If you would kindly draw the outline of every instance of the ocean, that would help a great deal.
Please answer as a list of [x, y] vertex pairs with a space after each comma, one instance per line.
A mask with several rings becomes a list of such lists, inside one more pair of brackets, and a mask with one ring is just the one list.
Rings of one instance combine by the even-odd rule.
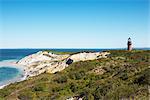
[[[48, 50], [52, 50], [60, 52], [73, 52], [88, 51], [94, 51], [98, 52], [98, 51], [113, 50], [111, 49], [0, 49], [0, 86], [13, 81], [10, 80], [16, 81], [19, 78], [17, 77], [21, 78], [22, 76], [22, 71], [19, 67], [13, 66], [7, 63], [10, 62], [17, 61], [26, 56], [37, 52], [39, 51]], [[149, 48], [141, 48], [139, 49], [149, 50]], [[125, 48], [120, 48], [123, 49]]]

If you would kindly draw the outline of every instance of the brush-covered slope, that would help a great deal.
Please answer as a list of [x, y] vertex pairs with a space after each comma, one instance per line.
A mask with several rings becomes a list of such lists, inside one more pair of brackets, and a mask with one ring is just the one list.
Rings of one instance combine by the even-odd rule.
[[14, 100], [18, 99], [23, 100], [67, 100], [65, 99], [70, 98], [74, 97], [74, 99], [81, 98], [84, 100], [114, 100], [125, 99], [144, 100], [148, 100], [148, 94], [149, 96], [148, 87], [150, 84], [150, 79], [149, 81], [150, 74], [149, 59], [150, 55], [150, 51], [148, 49], [147, 51], [135, 50], [130, 52], [126, 51], [118, 50], [114, 50], [116, 51], [109, 51], [111, 54], [106, 58], [101, 58], [96, 60], [88, 61], [83, 61], [74, 63], [70, 65], [64, 70], [60, 72], [58, 72], [54, 74], [48, 74], [44, 73], [38, 76], [33, 77], [28, 80], [10, 85], [1, 90], [0, 91], [0, 99]]

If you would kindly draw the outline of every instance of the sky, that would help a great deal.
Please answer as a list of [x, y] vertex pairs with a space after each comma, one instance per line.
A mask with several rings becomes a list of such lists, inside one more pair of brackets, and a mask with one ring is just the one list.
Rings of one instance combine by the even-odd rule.
[[133, 43], [133, 47], [150, 47], [150, 12], [150, 0], [0, 0], [0, 48], [125, 48], [127, 45], [127, 41], [128, 37], [131, 37]]

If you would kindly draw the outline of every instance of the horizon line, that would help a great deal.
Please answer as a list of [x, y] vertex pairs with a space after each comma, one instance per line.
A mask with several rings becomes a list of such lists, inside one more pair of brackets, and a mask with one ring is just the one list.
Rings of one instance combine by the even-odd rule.
[[[107, 48], [108, 47], [104, 48], [103, 47], [101, 48], [0, 48], [1, 49], [126, 49], [126, 47], [119, 47], [121, 48], [117, 47]], [[147, 48], [150, 49], [150, 47], [133, 47], [133, 49]]]

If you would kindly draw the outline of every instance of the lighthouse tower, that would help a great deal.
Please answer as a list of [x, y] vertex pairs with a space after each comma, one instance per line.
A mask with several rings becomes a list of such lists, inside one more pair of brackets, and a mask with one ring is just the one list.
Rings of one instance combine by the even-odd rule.
[[127, 50], [130, 51], [132, 50], [132, 44], [130, 36], [128, 39], [127, 46]]

